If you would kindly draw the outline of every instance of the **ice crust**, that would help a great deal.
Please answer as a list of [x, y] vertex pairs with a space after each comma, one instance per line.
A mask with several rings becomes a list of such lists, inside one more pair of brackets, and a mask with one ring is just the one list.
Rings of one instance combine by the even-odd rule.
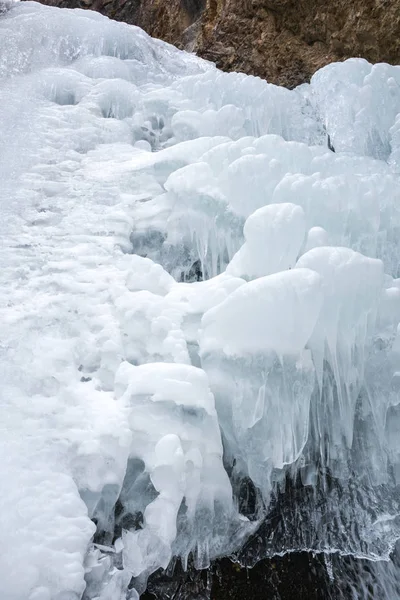
[[[293, 508], [282, 536], [270, 536], [263, 553], [305, 550], [351, 553], [373, 559], [386, 559], [400, 534], [398, 486], [400, 479], [400, 178], [400, 68], [355, 59], [323, 68], [307, 84], [290, 92], [244, 74], [224, 74], [208, 63], [149, 37], [140, 29], [111, 21], [94, 12], [61, 10], [24, 1], [0, 15], [0, 283], [1, 341], [0, 521], [4, 551], [0, 560], [0, 596], [8, 600], [134, 600], [145, 589], [147, 576], [178, 556], [185, 566], [192, 556], [196, 567], [206, 567], [211, 559], [238, 550], [263, 520], [288, 474], [313, 493], [316, 502]], [[240, 482], [252, 481], [257, 505], [250, 516], [240, 499]]]

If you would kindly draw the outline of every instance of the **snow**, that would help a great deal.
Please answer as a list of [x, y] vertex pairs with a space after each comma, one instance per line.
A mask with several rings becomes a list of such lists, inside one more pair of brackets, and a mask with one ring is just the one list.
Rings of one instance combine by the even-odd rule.
[[[266, 553], [305, 550], [349, 553], [375, 560], [386, 560], [400, 535], [396, 486], [400, 478], [399, 418], [400, 290], [399, 68], [356, 59], [325, 67], [307, 84], [290, 91], [241, 74], [219, 72], [213, 65], [151, 38], [138, 28], [111, 21], [91, 11], [57, 9], [23, 1], [0, 15], [0, 232], [1, 394], [0, 477], [5, 486], [0, 498], [0, 522], [4, 552], [0, 561], [0, 596], [9, 600], [133, 600], [145, 589], [148, 576], [178, 556], [185, 567], [192, 556], [198, 569], [240, 548], [268, 514], [271, 501], [287, 475], [313, 487], [315, 505], [293, 507], [284, 534], [267, 539]], [[258, 494], [254, 515], [241, 514], [240, 482], [251, 480]]]

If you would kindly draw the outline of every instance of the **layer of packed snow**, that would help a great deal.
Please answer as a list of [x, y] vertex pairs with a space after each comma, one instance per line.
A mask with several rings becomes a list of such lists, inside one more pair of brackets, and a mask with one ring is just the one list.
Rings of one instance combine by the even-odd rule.
[[[191, 555], [197, 568], [238, 549], [268, 513], [271, 498], [287, 475], [315, 489], [318, 503], [291, 509], [299, 530], [268, 541], [267, 553], [297, 550], [336, 551], [385, 560], [400, 536], [397, 485], [400, 480], [400, 176], [400, 68], [356, 59], [322, 68], [309, 84], [290, 91], [242, 74], [223, 74], [211, 64], [152, 39], [137, 28], [113, 22], [94, 12], [59, 10], [24, 1], [0, 15], [0, 286], [1, 340], [0, 526], [4, 551], [0, 560], [0, 596], [9, 600], [133, 600], [145, 588], [148, 575], [179, 556], [185, 566]], [[250, 480], [256, 489], [257, 505], [253, 515], [243, 515], [238, 482]]]

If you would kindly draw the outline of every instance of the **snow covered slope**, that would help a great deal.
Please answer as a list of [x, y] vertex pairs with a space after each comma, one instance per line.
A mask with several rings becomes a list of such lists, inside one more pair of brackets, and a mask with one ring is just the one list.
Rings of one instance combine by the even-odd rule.
[[[237, 550], [268, 514], [271, 498], [288, 475], [315, 492], [315, 501], [292, 509], [292, 524], [267, 540], [263, 553], [310, 549], [386, 560], [400, 532], [400, 329], [400, 68], [354, 60], [326, 67], [309, 84], [291, 92], [245, 75], [220, 73], [214, 66], [153, 39], [135, 27], [114, 23], [94, 12], [59, 10], [24, 1], [0, 16], [0, 288], [1, 338], [0, 526], [3, 552], [0, 561], [0, 596], [7, 600], [133, 599], [145, 588], [148, 575], [177, 556], [202, 568], [213, 558]], [[247, 514], [239, 500], [240, 482], [250, 480], [258, 491], [255, 514]]]

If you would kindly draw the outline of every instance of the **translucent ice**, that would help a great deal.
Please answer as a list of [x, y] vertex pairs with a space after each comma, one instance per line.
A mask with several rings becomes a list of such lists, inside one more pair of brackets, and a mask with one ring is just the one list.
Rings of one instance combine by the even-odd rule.
[[50, 8], [32, 2], [8, 3], [0, 16], [0, 316], [1, 320], [0, 363], [1, 397], [0, 475], [5, 487], [0, 497], [0, 517], [4, 551], [0, 561], [0, 596], [8, 600], [135, 599], [145, 588], [148, 575], [177, 559], [203, 568], [215, 557], [237, 551], [262, 522], [250, 560], [278, 552], [304, 550], [349, 553], [375, 560], [386, 559], [400, 537], [398, 494], [400, 475], [400, 291], [399, 68], [355, 59], [323, 68], [309, 83], [290, 91], [241, 74], [219, 72], [213, 65], [151, 38], [138, 28], [110, 21], [96, 12]]
[[[240, 465], [267, 497], [270, 490], [269, 480], [272, 469], [295, 461], [307, 438], [307, 419], [310, 399], [314, 383], [314, 371], [308, 354], [303, 350], [312, 333], [319, 316], [322, 302], [322, 282], [316, 272], [306, 269], [295, 269], [257, 279], [241, 287], [230, 295], [226, 300], [205, 314], [202, 321], [203, 331], [201, 341], [202, 364], [209, 376], [217, 395], [217, 409], [222, 416], [221, 427], [234, 456]], [[232, 322], [236, 315], [242, 315], [233, 329]]]
[[[125, 568], [135, 576], [167, 566], [175, 551], [186, 561], [190, 551], [194, 553], [198, 567], [206, 566], [210, 558], [218, 554], [221, 539], [226, 539], [235, 518], [231, 489], [228, 477], [222, 465], [222, 446], [213, 396], [209, 389], [207, 378], [203, 370], [190, 366], [164, 363], [154, 363], [137, 367], [122, 363], [116, 378], [116, 392], [128, 406], [130, 414], [129, 418], [133, 434], [130, 460], [141, 460], [157, 495], [146, 507], [143, 514], [143, 527], [137, 531], [125, 532], [123, 539], [124, 547], [123, 556]], [[126, 499], [127, 505], [123, 509], [132, 511], [132, 503], [136, 500], [130, 494]], [[216, 537], [208, 540], [207, 531], [210, 526]]]
[[[378, 304], [383, 284], [383, 266], [380, 261], [366, 257], [347, 248], [320, 247], [309, 251], [299, 259], [297, 267], [311, 269], [322, 276], [324, 296], [323, 306], [309, 346], [312, 350], [321, 392], [326, 393], [329, 386], [323, 383], [324, 362], [330, 365], [334, 383], [331, 398], [323, 408], [325, 414], [318, 417], [320, 431], [327, 427], [331, 458], [335, 458], [345, 441], [349, 449], [352, 445], [354, 416], [357, 400], [363, 385], [365, 353], [373, 334]], [[326, 411], [333, 414], [330, 418], [326, 419]], [[322, 409], [319, 404], [317, 410]]]

